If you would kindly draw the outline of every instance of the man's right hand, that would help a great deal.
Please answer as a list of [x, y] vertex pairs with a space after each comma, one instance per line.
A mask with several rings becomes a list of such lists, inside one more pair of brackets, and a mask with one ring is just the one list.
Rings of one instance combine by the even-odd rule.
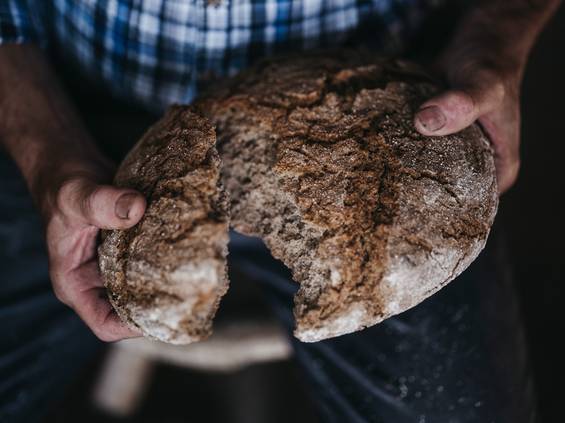
[[77, 113], [66, 97], [48, 61], [40, 49], [32, 45], [1, 45], [0, 50], [0, 147], [4, 147], [19, 167], [45, 223], [51, 278], [56, 296], [64, 303], [72, 307], [99, 338], [105, 341], [113, 341], [138, 335], [119, 320], [106, 297], [97, 262], [97, 245], [99, 229], [124, 229], [135, 225], [141, 218], [145, 209], [145, 198], [133, 190], [103, 184], [111, 179], [112, 168], [99, 151], [95, 143], [81, 123]]
[[100, 185], [87, 176], [75, 176], [65, 181], [56, 189], [54, 201], [47, 213], [47, 240], [50, 274], [55, 294], [58, 299], [73, 309], [100, 340], [108, 342], [141, 335], [122, 323], [108, 301], [99, 270], [97, 256], [98, 233], [100, 229], [124, 229], [134, 226], [141, 218], [145, 210], [145, 198], [136, 191], [105, 185]]

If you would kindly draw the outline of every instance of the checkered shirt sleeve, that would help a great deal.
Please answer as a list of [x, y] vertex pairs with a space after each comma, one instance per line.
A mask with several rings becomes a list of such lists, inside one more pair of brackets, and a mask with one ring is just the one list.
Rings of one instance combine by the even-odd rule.
[[[49, 35], [48, 39], [83, 71], [110, 87], [115, 94], [143, 104], [157, 112], [172, 103], [189, 103], [203, 86], [214, 83], [217, 78], [231, 75], [248, 66], [259, 58], [278, 53], [324, 47], [337, 47], [347, 41], [352, 33], [361, 29], [379, 50], [398, 51], [404, 41], [412, 35], [429, 9], [443, 0], [0, 0], [0, 42], [25, 42]], [[47, 30], [38, 30], [41, 25]]]
[[26, 0], [0, 0], [0, 44], [14, 43], [37, 42], [42, 43], [41, 34], [43, 26], [41, 22], [36, 21], [37, 17], [32, 4]]

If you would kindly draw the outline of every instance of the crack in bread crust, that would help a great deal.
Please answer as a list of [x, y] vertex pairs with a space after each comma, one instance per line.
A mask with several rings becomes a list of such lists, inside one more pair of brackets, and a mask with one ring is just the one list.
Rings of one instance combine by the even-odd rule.
[[205, 338], [211, 333], [212, 321], [221, 297], [227, 291], [226, 261], [228, 237], [229, 201], [220, 182], [220, 160], [215, 147], [215, 133], [209, 122], [186, 107], [175, 106], [169, 109], [165, 116], [147, 132], [122, 163], [115, 179], [116, 186], [135, 188], [147, 197], [147, 210], [141, 221], [129, 230], [104, 231], [104, 240], [99, 249], [99, 263], [111, 303], [124, 321], [142, 331], [146, 336], [170, 343], [184, 344]]
[[217, 125], [219, 149], [224, 165], [222, 173], [225, 186], [231, 197], [232, 225], [241, 233], [262, 237], [274, 256], [280, 259], [291, 269], [300, 289], [295, 298], [296, 336], [305, 341], [315, 341], [361, 329], [414, 306], [450, 281], [472, 262], [484, 246], [497, 209], [498, 199], [492, 150], [482, 131], [475, 125], [453, 136], [426, 138], [416, 132], [411, 121], [419, 105], [439, 88], [416, 66], [394, 60], [376, 60], [364, 54], [340, 51], [315, 55], [267, 60], [211, 92], [195, 106]]

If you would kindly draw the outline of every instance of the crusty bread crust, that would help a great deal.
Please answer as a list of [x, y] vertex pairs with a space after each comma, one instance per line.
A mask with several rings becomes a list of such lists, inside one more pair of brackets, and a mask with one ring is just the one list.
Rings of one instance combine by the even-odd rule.
[[140, 329], [145, 336], [176, 344], [184, 344], [203, 339], [210, 334], [212, 321], [220, 299], [227, 289], [226, 262], [228, 236], [229, 202], [221, 185], [219, 176], [220, 160], [215, 147], [215, 133], [209, 122], [186, 107], [171, 107], [162, 119], [147, 132], [122, 163], [115, 178], [116, 186], [135, 188], [147, 197], [147, 210], [141, 221], [129, 230], [104, 231], [104, 240], [99, 249], [99, 263], [110, 301], [121, 318], [130, 325]]
[[201, 100], [196, 107], [216, 124], [225, 185], [231, 197], [232, 225], [241, 233], [262, 237], [274, 256], [280, 259], [291, 269], [300, 289], [295, 298], [296, 336], [303, 341], [315, 341], [348, 333], [370, 326], [419, 303], [453, 279], [473, 261], [484, 246], [497, 209], [498, 198], [492, 149], [480, 128], [474, 125], [462, 132], [451, 136], [426, 138], [415, 131], [412, 120], [418, 106], [439, 89], [418, 67], [394, 60], [377, 60], [358, 53], [334, 52], [327, 54], [266, 60]]

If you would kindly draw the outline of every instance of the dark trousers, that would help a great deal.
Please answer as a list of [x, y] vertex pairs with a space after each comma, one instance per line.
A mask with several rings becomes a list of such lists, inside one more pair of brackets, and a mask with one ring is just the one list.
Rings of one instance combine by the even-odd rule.
[[[438, 293], [411, 310], [361, 332], [311, 344], [302, 343], [293, 338], [296, 357], [311, 383], [313, 397], [317, 399], [323, 422], [442, 423], [523, 423], [536, 421], [535, 397], [517, 299], [503, 253], [501, 240], [495, 231], [486, 250], [466, 272]], [[290, 332], [293, 326], [292, 297], [297, 287], [290, 282], [290, 273], [283, 265], [273, 260], [261, 242], [234, 234], [232, 238], [231, 265], [249, 278], [265, 285], [276, 313]]]
[[42, 225], [21, 176], [13, 163], [0, 150], [0, 422], [33, 422], [39, 420], [52, 403], [58, 400], [72, 378], [101, 345], [75, 314], [55, 298], [50, 284]]

